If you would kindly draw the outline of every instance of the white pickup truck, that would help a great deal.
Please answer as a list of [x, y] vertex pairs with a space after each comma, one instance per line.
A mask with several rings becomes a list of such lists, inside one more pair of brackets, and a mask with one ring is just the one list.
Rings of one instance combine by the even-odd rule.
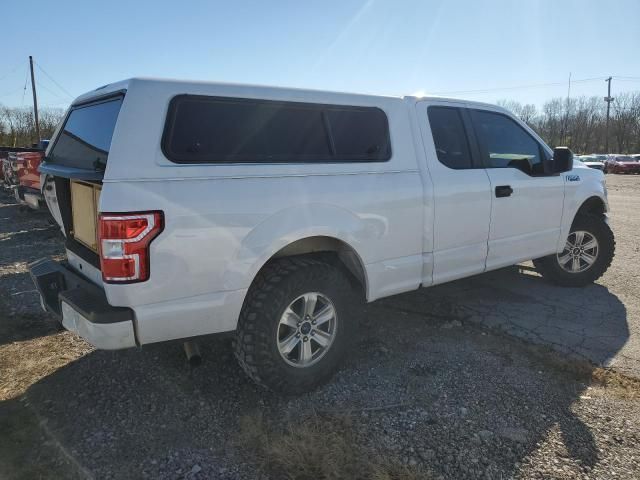
[[100, 349], [117, 349], [222, 332], [235, 332], [235, 354], [249, 376], [267, 388], [290, 393], [306, 391], [329, 379], [352, 340], [362, 302], [445, 282], [533, 259], [541, 274], [560, 285], [583, 286], [602, 276], [614, 256], [614, 237], [607, 223], [607, 196], [603, 173], [574, 163], [567, 148], [549, 149], [537, 134], [510, 113], [497, 106], [452, 99], [372, 96], [281, 88], [136, 78], [101, 87], [76, 99], [52, 140], [41, 168], [43, 194], [66, 239], [67, 261], [40, 260], [31, 265], [31, 274], [41, 294], [43, 307], [57, 316], [64, 326]]

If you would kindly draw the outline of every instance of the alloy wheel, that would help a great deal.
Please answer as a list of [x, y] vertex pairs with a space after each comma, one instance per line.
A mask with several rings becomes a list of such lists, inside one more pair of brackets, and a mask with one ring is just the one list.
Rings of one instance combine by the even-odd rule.
[[286, 308], [279, 321], [277, 332], [277, 345], [280, 354], [287, 364], [297, 367], [308, 367], [319, 361], [327, 352], [335, 340], [337, 329], [337, 315], [335, 307], [328, 297], [318, 292], [310, 292], [299, 296]]
[[597, 240], [594, 235], [586, 231], [580, 230], [579, 231], [571, 232], [568, 237], [563, 251], [556, 256], [559, 264], [562, 269], [570, 273], [580, 273], [585, 271], [592, 267], [598, 256], [599, 245]]

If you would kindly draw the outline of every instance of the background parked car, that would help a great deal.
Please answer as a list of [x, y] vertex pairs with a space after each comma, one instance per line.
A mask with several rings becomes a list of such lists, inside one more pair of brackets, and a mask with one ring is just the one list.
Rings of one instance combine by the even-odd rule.
[[605, 163], [604, 172], [607, 173], [640, 173], [640, 162], [637, 158], [627, 155], [613, 154], [615, 155], [610, 155]]
[[45, 140], [39, 145], [35, 145], [31, 148], [9, 147], [0, 147], [0, 165], [2, 184], [4, 188], [11, 190], [13, 194], [20, 203], [28, 206], [33, 209], [38, 209], [44, 204], [40, 189], [40, 174], [38, 170], [40, 164], [44, 157], [45, 148], [49, 140]]
[[597, 157], [589, 155], [583, 155], [578, 158], [581, 162], [588, 166], [588, 167], [600, 170], [604, 170], [604, 162], [598, 159]]
[[15, 189], [15, 195], [17, 200], [35, 210], [39, 209], [43, 204], [43, 199], [40, 186], [40, 175], [38, 168], [44, 157], [44, 152], [43, 150], [28, 152], [20, 152], [16, 153], [16, 158], [17, 176], [18, 184]]

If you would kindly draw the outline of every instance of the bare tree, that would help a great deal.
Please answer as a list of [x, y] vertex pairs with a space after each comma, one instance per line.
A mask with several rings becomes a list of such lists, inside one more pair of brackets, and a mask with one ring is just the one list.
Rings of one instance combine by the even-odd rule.
[[[36, 138], [33, 111], [31, 108], [13, 108], [0, 106], [0, 145], [18, 147], [31, 146]], [[39, 118], [41, 135], [44, 139], [49, 138], [53, 133], [58, 123], [62, 120], [64, 113], [62, 109], [45, 109], [39, 110]]]
[[619, 152], [629, 152], [632, 145], [637, 145], [637, 140], [633, 138], [634, 132], [636, 132], [639, 120], [640, 110], [640, 92], [634, 92], [632, 93], [623, 93], [618, 95], [613, 103], [613, 115], [612, 122], [613, 132], [616, 142], [617, 148]]
[[[600, 153], [605, 151], [605, 126], [606, 122], [605, 105], [600, 96], [587, 97], [584, 96], [570, 99], [554, 98], [546, 102], [540, 112], [532, 105], [524, 105], [512, 100], [499, 100], [498, 104], [511, 111], [539, 133], [549, 145], [556, 146], [563, 144], [570, 147], [575, 153]], [[613, 105], [610, 134], [615, 137], [616, 149], [621, 153], [640, 153], [640, 92], [632, 92], [618, 95]]]

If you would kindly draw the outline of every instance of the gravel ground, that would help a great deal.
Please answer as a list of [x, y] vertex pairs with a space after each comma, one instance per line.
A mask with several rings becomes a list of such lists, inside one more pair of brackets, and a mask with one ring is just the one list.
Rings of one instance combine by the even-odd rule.
[[[189, 368], [179, 343], [169, 343], [116, 352], [96, 351], [42, 314], [26, 271], [26, 261], [62, 253], [61, 238], [44, 214], [21, 212], [8, 196], [0, 192], [0, 432], [0, 478], [88, 478], [233, 479], [302, 477], [295, 463], [361, 461], [399, 466], [378, 478], [572, 478], [640, 478], [640, 382], [553, 352], [541, 346], [504, 333], [502, 326], [472, 320], [458, 303], [471, 295], [455, 295], [468, 289], [468, 280], [450, 284], [446, 295], [438, 295], [435, 287], [369, 304], [350, 358], [332, 382], [313, 393], [294, 398], [282, 398], [261, 390], [246, 379], [236, 364], [227, 338], [213, 338], [202, 343], [203, 366]], [[623, 305], [630, 343], [637, 342], [638, 246], [633, 239], [634, 213], [623, 208], [640, 200], [640, 177], [608, 176], [608, 182], [618, 244], [636, 255], [615, 263], [600, 284]], [[275, 449], [292, 432], [309, 432], [309, 426], [326, 425], [327, 431], [357, 448], [339, 458], [292, 458], [288, 466], [265, 461], [242, 429], [253, 424]], [[543, 290], [549, 287], [513, 268], [478, 278], [480, 282], [525, 283], [526, 288]], [[507, 305], [514, 303], [514, 291], [500, 287], [493, 296]], [[311, 451], [323, 451], [323, 435], [307, 435]], [[569, 301], [575, 316], [584, 306]], [[546, 314], [565, 316], [566, 310]]]

